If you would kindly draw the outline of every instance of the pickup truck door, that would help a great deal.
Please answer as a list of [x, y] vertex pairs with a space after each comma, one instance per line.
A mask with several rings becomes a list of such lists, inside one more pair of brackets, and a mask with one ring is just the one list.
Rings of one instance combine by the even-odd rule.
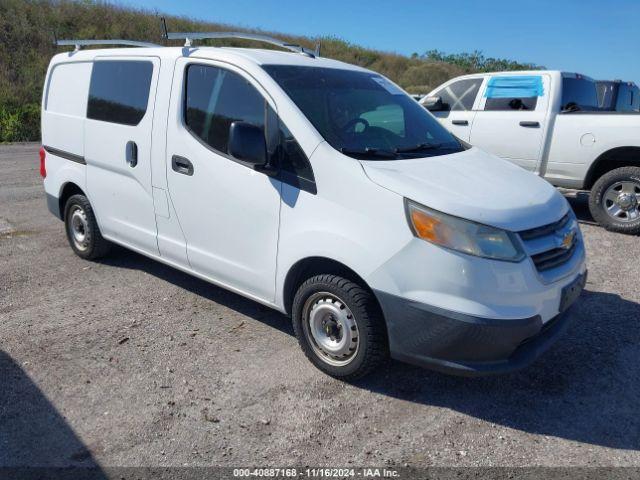
[[468, 142], [476, 114], [474, 107], [479, 91], [484, 79], [483, 77], [463, 79], [446, 84], [441, 88], [428, 96], [440, 96], [444, 109], [440, 111], [432, 111], [431, 113], [439, 120], [441, 124], [459, 138]]
[[[537, 171], [543, 148], [544, 135], [549, 117], [549, 94], [550, 80], [547, 75], [525, 76], [529, 79], [539, 78], [541, 89], [537, 94], [521, 90], [517, 92], [510, 84], [514, 79], [526, 77], [517, 75], [493, 76], [483, 86], [479, 104], [479, 109], [475, 117], [469, 140], [471, 144], [510, 161], [530, 171]], [[496, 81], [494, 90], [491, 90], [492, 81]], [[515, 93], [507, 93], [511, 87]]]

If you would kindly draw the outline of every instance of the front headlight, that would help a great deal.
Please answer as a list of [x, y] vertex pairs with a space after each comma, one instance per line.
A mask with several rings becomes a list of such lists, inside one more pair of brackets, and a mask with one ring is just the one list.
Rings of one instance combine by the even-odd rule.
[[524, 258], [524, 253], [514, 233], [445, 214], [405, 199], [406, 208], [409, 224], [415, 236], [441, 246], [447, 248], [475, 256], [505, 261], [518, 262]]

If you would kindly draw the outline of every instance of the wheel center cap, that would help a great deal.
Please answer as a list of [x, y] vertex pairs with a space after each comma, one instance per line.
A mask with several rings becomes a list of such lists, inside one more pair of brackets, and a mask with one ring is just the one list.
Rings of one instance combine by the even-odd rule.
[[331, 340], [335, 341], [339, 341], [340, 332], [340, 328], [336, 320], [332, 316], [323, 322], [323, 329], [325, 333]]
[[629, 210], [635, 207], [637, 203], [636, 196], [628, 193], [622, 193], [617, 197], [617, 202], [618, 206], [624, 210]]

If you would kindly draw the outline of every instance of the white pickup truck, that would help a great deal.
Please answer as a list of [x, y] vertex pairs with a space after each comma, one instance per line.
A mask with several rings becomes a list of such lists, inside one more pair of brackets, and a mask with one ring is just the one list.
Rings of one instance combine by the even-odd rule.
[[605, 111], [599, 108], [596, 82], [590, 78], [579, 74], [556, 71], [525, 71], [475, 74], [454, 78], [433, 91], [421, 101], [448, 129], [461, 139], [512, 162], [543, 177], [557, 187], [591, 191], [589, 206], [594, 219], [611, 231], [640, 234], [640, 115], [636, 112]]

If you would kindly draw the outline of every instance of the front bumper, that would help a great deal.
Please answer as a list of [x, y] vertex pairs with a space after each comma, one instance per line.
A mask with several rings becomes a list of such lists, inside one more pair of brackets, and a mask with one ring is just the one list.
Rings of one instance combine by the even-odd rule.
[[[545, 322], [539, 315], [521, 319], [498, 319], [477, 317], [446, 310], [376, 290], [376, 295], [382, 307], [387, 323], [391, 356], [398, 360], [446, 373], [465, 376], [476, 376], [506, 373], [526, 367], [552, 345], [566, 329], [573, 315], [570, 308]], [[582, 275], [581, 289], [586, 281], [586, 275]]]

